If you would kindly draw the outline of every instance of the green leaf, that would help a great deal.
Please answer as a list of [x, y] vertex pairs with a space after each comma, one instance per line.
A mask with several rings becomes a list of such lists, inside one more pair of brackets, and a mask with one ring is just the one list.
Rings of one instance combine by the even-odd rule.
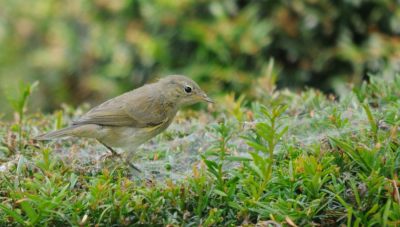
[[57, 129], [61, 129], [62, 127], [62, 118], [63, 112], [64, 111], [60, 110], [58, 115], [56, 123], [56, 127]]
[[260, 129], [258, 131], [257, 129], [257, 134], [267, 141], [268, 143], [272, 143], [273, 137], [270, 136], [270, 134], [266, 133], [266, 129], [265, 129], [261, 126], [256, 126]]
[[370, 123], [372, 131], [376, 134], [377, 132], [377, 128], [376, 123], [369, 109], [369, 107], [364, 104], [361, 104], [363, 107], [368, 117], [368, 119]]
[[336, 197], [339, 201], [346, 209], [350, 209], [351, 208], [338, 194]]
[[361, 222], [361, 218], [357, 218], [353, 227], [358, 227]]
[[351, 187], [352, 187], [357, 203], [358, 206], [361, 206], [361, 203], [357, 188], [356, 183], [355, 183], [353, 178], [350, 178]]
[[265, 147], [252, 142], [247, 142], [248, 145], [254, 147], [254, 148], [262, 151], [265, 152], [269, 153], [269, 150]]
[[226, 158], [226, 160], [231, 161], [253, 161], [253, 159], [244, 157], [233, 156], [229, 156], [231, 157]]
[[31, 221], [38, 219], [38, 215], [35, 210], [30, 204], [28, 201], [23, 201], [22, 203], [21, 201], [21, 206]]
[[98, 223], [99, 225], [100, 223], [102, 219], [102, 218], [107, 211], [114, 206], [111, 205], [108, 205], [104, 207], [107, 207], [102, 213], [100, 216]]
[[261, 112], [265, 115], [270, 119], [272, 118], [271, 114], [268, 108], [269, 107], [267, 107], [263, 105], [261, 105], [262, 109], [260, 109], [260, 113]]
[[[247, 152], [252, 156], [254, 163], [259, 166], [260, 165], [264, 165], [266, 163], [264, 159], [261, 156], [254, 152], [249, 152], [251, 151]], [[246, 164], [248, 163], [243, 163]]]
[[214, 187], [214, 192], [219, 195], [221, 196], [225, 196], [223, 197], [228, 196], [225, 192], [222, 191], [215, 188]]
[[248, 165], [252, 168], [252, 170], [256, 172], [259, 176], [259, 177], [264, 178], [265, 177], [264, 174], [258, 166], [252, 164]]
[[52, 171], [53, 169], [53, 168], [57, 162], [59, 158], [59, 157], [58, 153], [51, 161], [50, 166], [49, 164], [49, 169], [47, 170]]
[[245, 178], [244, 177], [243, 175], [238, 172], [234, 170], [228, 170], [226, 171], [225, 172], [225, 173], [229, 173], [235, 176], [236, 177], [240, 178], [241, 179]]
[[74, 173], [72, 173], [70, 177], [69, 191], [70, 190], [72, 190], [73, 189], [75, 185], [78, 180], [78, 179]]
[[215, 162], [204, 159], [205, 164], [209, 167], [209, 168], [206, 170], [210, 172], [218, 178], [219, 178], [219, 174], [216, 170], [215, 168], [218, 168], [217, 164]]
[[286, 131], [288, 130], [289, 126], [286, 126], [278, 135], [277, 142], [276, 142], [277, 144], [279, 140]]
[[347, 152], [351, 152], [355, 150], [349, 145], [348, 144], [341, 141], [332, 137], [329, 137], [332, 141], [341, 147], [341, 148]]
[[385, 227], [388, 220], [388, 215], [391, 204], [391, 198], [389, 197], [385, 206], [382, 218], [383, 224], [384, 227]]
[[208, 167], [211, 168], [218, 168], [218, 165], [213, 161], [207, 160], [209, 159], [204, 158], [204, 157], [203, 155], [203, 160]]
[[376, 212], [376, 211], [379, 207], [378, 204], [375, 204], [366, 214], [365, 216], [366, 218], [370, 215]]
[[22, 155], [20, 155], [18, 164], [16, 172], [17, 175], [21, 175], [23, 166], [24, 164], [24, 156]]
[[1, 204], [0, 203], [0, 207], [2, 210], [3, 211], [9, 215], [16, 221], [24, 225], [26, 225], [25, 220], [24, 222], [23, 216], [22, 216], [19, 214], [7, 208], [5, 205]]
[[228, 205], [233, 208], [240, 210], [244, 209], [237, 203], [233, 202], [228, 202]]
[[212, 152], [210, 151], [208, 152], [203, 153], [208, 156], [215, 156], [219, 157], [221, 155], [216, 152]]
[[239, 179], [239, 178], [236, 177], [232, 179], [225, 184], [225, 186], [229, 187], [227, 195], [231, 198], [234, 193], [236, 190], [237, 183]]
[[349, 210], [348, 208], [347, 221], [347, 226], [351, 226], [352, 215], [353, 213], [353, 209], [351, 206]]
[[279, 108], [277, 114], [276, 115], [277, 117], [281, 115], [289, 106], [284, 106], [284, 107], [279, 110]]

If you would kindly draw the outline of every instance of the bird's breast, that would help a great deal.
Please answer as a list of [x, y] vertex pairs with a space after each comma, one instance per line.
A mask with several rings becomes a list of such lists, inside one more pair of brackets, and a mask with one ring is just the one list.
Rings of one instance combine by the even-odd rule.
[[136, 128], [128, 126], [124, 127], [108, 126], [104, 126], [104, 131], [102, 138], [99, 138], [99, 140], [107, 145], [112, 147], [116, 147], [126, 149], [128, 149], [135, 146], [139, 146], [157, 135], [167, 129], [171, 122], [170, 120], [162, 123], [158, 125], [145, 127], [141, 128]]

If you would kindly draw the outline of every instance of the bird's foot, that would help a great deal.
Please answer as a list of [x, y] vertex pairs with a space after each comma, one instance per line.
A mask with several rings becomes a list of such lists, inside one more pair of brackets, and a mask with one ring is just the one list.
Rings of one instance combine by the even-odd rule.
[[115, 152], [107, 151], [108, 152], [104, 154], [99, 157], [99, 161], [106, 160], [109, 158], [114, 158], [116, 157], [122, 159], [122, 155]]
[[105, 160], [111, 157], [113, 158], [116, 157], [120, 158], [122, 161], [122, 155], [117, 153], [114, 149], [101, 142], [99, 143], [103, 144], [108, 150], [107, 153], [100, 156], [99, 159], [100, 160], [104, 159]]

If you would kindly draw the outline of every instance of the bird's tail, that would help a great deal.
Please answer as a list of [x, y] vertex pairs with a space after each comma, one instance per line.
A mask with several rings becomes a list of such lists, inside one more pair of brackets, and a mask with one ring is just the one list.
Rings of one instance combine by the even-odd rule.
[[33, 139], [38, 140], [49, 140], [53, 139], [58, 138], [69, 136], [75, 135], [74, 134], [74, 130], [79, 127], [81, 126], [79, 125], [74, 125], [56, 131], [44, 134], [34, 137], [33, 138]]

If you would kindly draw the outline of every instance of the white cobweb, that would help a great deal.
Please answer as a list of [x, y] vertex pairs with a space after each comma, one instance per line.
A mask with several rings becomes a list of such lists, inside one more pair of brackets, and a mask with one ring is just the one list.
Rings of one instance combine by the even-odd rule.
[[[144, 172], [141, 176], [150, 177], [157, 180], [161, 180], [165, 178], [179, 179], [187, 177], [193, 169], [201, 165], [202, 159], [200, 155], [205, 153], [212, 144], [210, 141], [215, 140], [217, 135], [208, 128], [205, 123], [184, 121], [179, 123], [173, 123], [167, 130], [174, 132], [183, 132], [184, 136], [175, 134], [171, 139], [162, 138], [160, 134], [138, 148], [133, 164]], [[323, 110], [295, 116], [288, 119], [289, 129], [284, 139], [294, 141], [295, 144], [299, 144], [306, 146], [315, 141], [323, 139], [329, 136], [338, 136], [363, 130], [370, 130], [370, 124], [363, 108], [349, 108], [339, 111], [341, 120], [349, 119], [348, 121], [340, 130], [336, 128], [330, 119], [333, 108], [328, 111]], [[107, 148], [96, 142], [85, 139], [79, 139], [76, 141], [71, 141], [71, 147], [67, 148], [64, 147], [55, 149], [55, 153], [59, 154], [62, 159], [80, 165], [84, 164], [90, 169], [103, 168], [107, 168], [114, 164], [123, 164], [120, 160], [116, 158], [103, 162], [98, 161], [99, 157], [107, 152]], [[236, 136], [228, 142], [237, 146], [232, 155], [250, 157], [247, 151], [255, 151], [252, 147], [248, 146], [245, 139]], [[251, 132], [259, 121], [263, 121], [262, 117], [253, 122], [242, 122], [242, 128], [237, 135], [244, 135]], [[233, 168], [241, 165], [241, 162], [229, 162], [224, 168]], [[282, 148], [282, 142], [275, 147], [275, 152], [279, 152]], [[137, 172], [132, 169], [133, 174], [138, 176]], [[218, 159], [215, 157], [207, 157], [213, 160]], [[116, 149], [120, 153], [124, 151]]]

